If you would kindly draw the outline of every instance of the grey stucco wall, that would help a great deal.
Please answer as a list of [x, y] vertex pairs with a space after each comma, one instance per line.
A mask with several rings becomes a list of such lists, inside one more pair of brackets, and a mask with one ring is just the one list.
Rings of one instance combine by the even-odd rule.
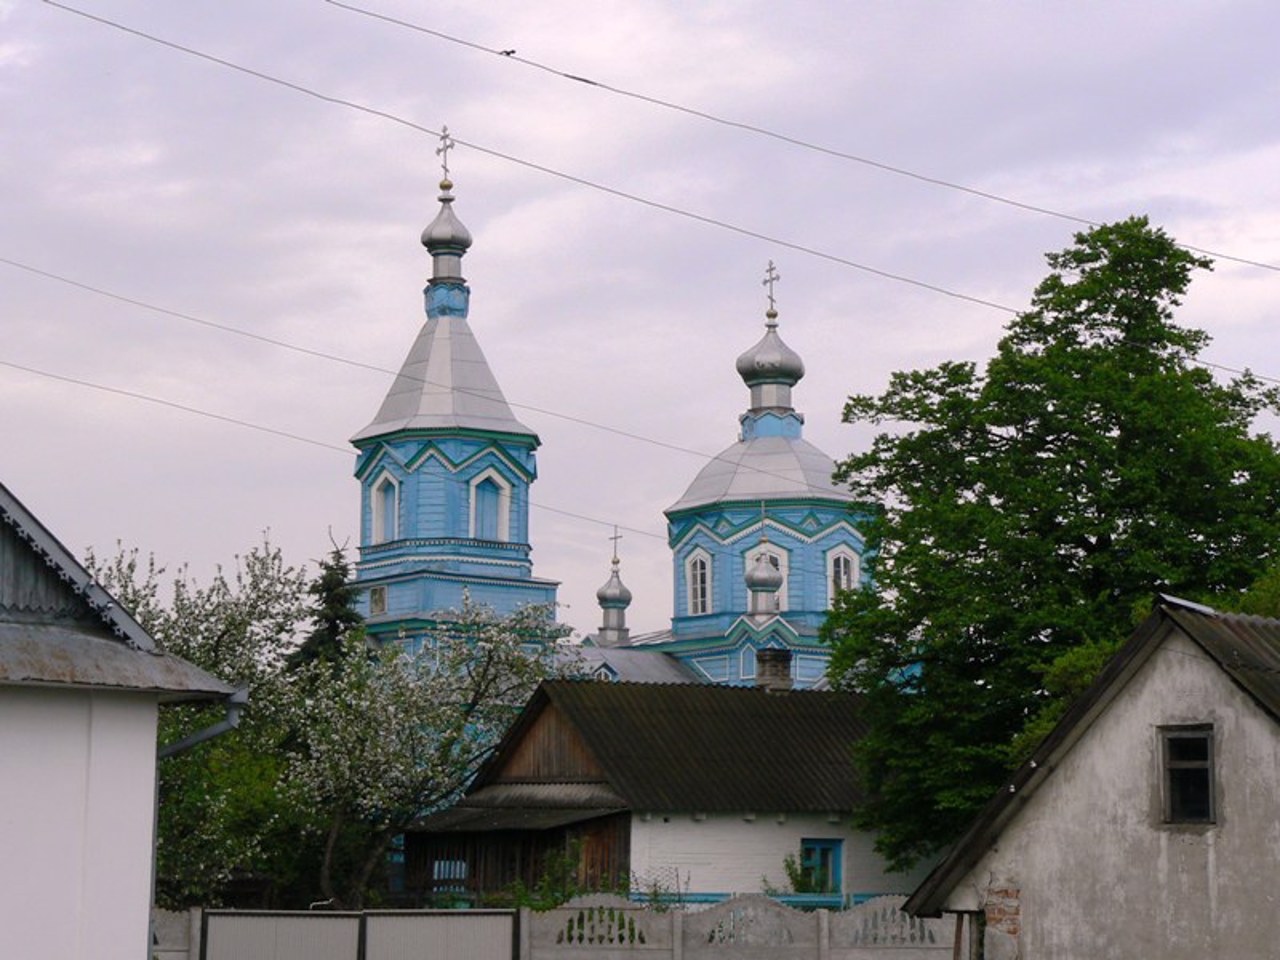
[[[1280, 891], [1271, 880], [1280, 854], [1280, 728], [1187, 638], [1172, 633], [1009, 824], [994, 847], [959, 885], [949, 903], [950, 908], [988, 910], [988, 956], [1031, 958], [1095, 956], [1201, 960], [1210, 956], [1271, 957], [1280, 941]], [[1217, 817], [1213, 825], [1170, 825], [1162, 822], [1159, 728], [1167, 724], [1213, 723]]]

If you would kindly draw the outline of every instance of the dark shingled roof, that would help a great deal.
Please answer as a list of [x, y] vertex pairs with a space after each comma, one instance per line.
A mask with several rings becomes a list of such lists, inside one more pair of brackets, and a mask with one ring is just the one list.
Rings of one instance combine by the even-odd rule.
[[490, 764], [482, 772], [468, 794], [484, 788], [510, 748], [546, 706], [553, 703], [572, 724], [604, 771], [609, 785], [631, 810], [646, 811], [850, 811], [860, 801], [851, 758], [852, 744], [865, 733], [858, 694], [799, 690], [773, 694], [760, 689], [696, 684], [646, 684], [559, 680], [542, 683]]
[[1067, 753], [1158, 647], [1176, 628], [1202, 649], [1263, 711], [1280, 723], [1280, 620], [1219, 612], [1208, 607], [1161, 594], [1154, 611], [1116, 653], [1092, 685], [1073, 704], [1026, 764], [1019, 768], [979, 814], [959, 841], [903, 906], [912, 915], [937, 916], [952, 891], [997, 840], [1002, 829], [1048, 777]]

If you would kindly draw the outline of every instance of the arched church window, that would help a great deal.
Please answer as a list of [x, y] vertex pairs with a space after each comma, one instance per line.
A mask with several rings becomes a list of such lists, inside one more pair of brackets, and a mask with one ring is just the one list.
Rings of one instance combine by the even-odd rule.
[[859, 583], [859, 559], [855, 553], [846, 547], [841, 547], [828, 554], [828, 606], [834, 605], [837, 596], [840, 592], [852, 589]]
[[500, 491], [496, 483], [490, 478], [486, 478], [475, 487], [476, 505], [476, 535], [478, 539], [498, 540]]
[[470, 480], [470, 537], [477, 539], [504, 542], [511, 540], [512, 484], [494, 468], [488, 468]]
[[696, 616], [711, 613], [711, 570], [709, 557], [703, 553], [696, 553], [687, 562], [688, 607], [689, 615]]
[[373, 524], [373, 543], [383, 543], [396, 539], [398, 535], [398, 486], [392, 477], [384, 476], [374, 487], [372, 502]]

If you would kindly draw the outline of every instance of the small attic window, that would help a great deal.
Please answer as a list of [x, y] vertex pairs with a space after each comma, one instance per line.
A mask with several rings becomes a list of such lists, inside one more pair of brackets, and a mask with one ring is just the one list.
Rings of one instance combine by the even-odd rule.
[[1164, 727], [1160, 730], [1163, 780], [1163, 815], [1165, 823], [1213, 823], [1216, 819], [1214, 788], [1214, 746], [1212, 725]]

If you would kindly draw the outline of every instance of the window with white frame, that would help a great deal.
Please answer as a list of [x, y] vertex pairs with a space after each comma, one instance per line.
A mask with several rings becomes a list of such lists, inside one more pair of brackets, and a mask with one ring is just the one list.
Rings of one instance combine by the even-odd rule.
[[[770, 545], [765, 546], [761, 551], [761, 544], [756, 543], [744, 555], [744, 570], [750, 570], [762, 552], [769, 563], [782, 574], [782, 581], [781, 585], [774, 595], [774, 611], [780, 612], [788, 610], [789, 559], [787, 552]], [[750, 598], [750, 591], [748, 591], [747, 600], [749, 610]]]
[[371, 496], [371, 508], [373, 523], [373, 543], [383, 543], [398, 539], [399, 485], [391, 474], [385, 474], [374, 484]]
[[711, 612], [712, 569], [710, 556], [704, 551], [698, 550], [686, 560], [686, 574], [688, 598], [688, 613], [692, 616], [703, 615]]
[[827, 554], [828, 607], [833, 606], [837, 596], [840, 592], [852, 589], [858, 585], [860, 578], [860, 558], [851, 548], [843, 546], [834, 549]]
[[510, 541], [510, 522], [512, 486], [497, 470], [490, 468], [470, 480], [470, 537], [477, 539], [505, 542]]

